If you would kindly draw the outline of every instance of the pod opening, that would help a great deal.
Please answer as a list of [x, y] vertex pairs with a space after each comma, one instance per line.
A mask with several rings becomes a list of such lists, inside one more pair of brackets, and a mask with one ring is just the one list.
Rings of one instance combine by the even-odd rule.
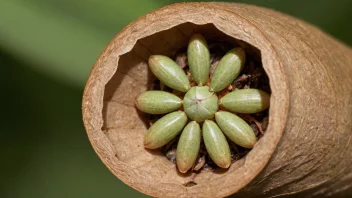
[[[182, 53], [186, 52], [188, 43], [193, 34], [202, 34], [209, 45], [213, 60], [222, 57], [226, 51], [234, 47], [240, 47], [244, 49], [247, 57], [246, 63], [243, 70], [239, 76], [240, 80], [233, 83], [234, 88], [236, 85], [240, 89], [249, 88], [245, 86], [259, 87], [270, 93], [269, 80], [262, 67], [260, 50], [253, 46], [243, 41], [231, 37], [219, 30], [212, 24], [198, 25], [191, 23], [184, 23], [169, 29], [138, 40], [131, 51], [121, 56], [119, 60], [117, 70], [111, 79], [105, 87], [104, 98], [104, 104], [102, 113], [103, 119], [103, 124], [102, 129], [116, 150], [116, 157], [121, 161], [133, 167], [146, 161], [153, 163], [160, 163], [163, 169], [173, 169], [169, 175], [177, 175], [180, 179], [173, 179], [176, 181], [181, 179], [184, 184], [184, 178], [189, 179], [189, 175], [178, 174], [174, 164], [165, 157], [175, 148], [179, 136], [167, 145], [160, 149], [152, 150], [145, 149], [143, 145], [143, 137], [152, 122], [153, 122], [161, 116], [149, 115], [138, 110], [135, 105], [135, 98], [146, 90], [160, 89], [160, 82], [152, 73], [148, 67], [148, 59], [151, 55], [158, 54], [167, 56], [175, 60], [179, 58], [182, 62]], [[254, 130], [258, 138], [262, 137], [260, 126], [264, 123], [267, 127], [268, 121], [268, 109], [261, 114], [250, 118], [245, 117], [247, 122]], [[208, 156], [206, 165], [195, 172], [198, 174], [218, 174], [224, 170], [216, 170], [218, 168]], [[249, 150], [244, 148], [231, 146], [232, 158], [232, 163], [244, 163], [240, 160]], [[159, 170], [151, 170], [153, 174], [159, 174]], [[217, 94], [221, 98], [223, 93]], [[250, 84], [254, 82], [256, 85]]]

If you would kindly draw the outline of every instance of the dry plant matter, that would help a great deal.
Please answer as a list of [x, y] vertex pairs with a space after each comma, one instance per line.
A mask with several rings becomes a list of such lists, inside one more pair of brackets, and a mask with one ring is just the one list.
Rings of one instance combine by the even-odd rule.
[[[223, 197], [233, 194], [246, 197], [255, 196], [275, 196], [286, 195], [316, 197], [339, 195], [352, 195], [352, 87], [352, 50], [314, 27], [302, 21], [268, 9], [235, 3], [183, 3], [165, 7], [144, 16], [126, 27], [113, 39], [102, 53], [95, 65], [87, 82], [83, 99], [83, 119], [89, 139], [98, 155], [108, 168], [120, 179], [132, 187], [148, 195], [160, 197]], [[149, 87], [155, 78], [148, 69], [147, 60], [151, 54], [160, 54], [175, 57], [177, 52], [187, 45], [189, 38], [195, 33], [201, 33], [207, 40], [226, 41], [240, 46], [262, 60], [263, 67], [269, 78], [271, 93], [269, 121], [265, 134], [245, 157], [237, 161], [226, 171], [202, 171], [197, 176], [178, 174], [173, 163], [167, 160], [161, 152], [146, 150], [143, 146], [143, 138], [148, 126], [146, 115], [136, 110], [134, 103], [135, 98]]]

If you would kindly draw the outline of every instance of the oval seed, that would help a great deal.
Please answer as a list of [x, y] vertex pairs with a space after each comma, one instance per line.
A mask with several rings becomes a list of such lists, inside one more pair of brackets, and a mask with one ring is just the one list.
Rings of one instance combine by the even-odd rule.
[[245, 51], [241, 48], [234, 48], [225, 54], [221, 60], [220, 60], [215, 69], [212, 77], [210, 87], [211, 91], [217, 92], [222, 90], [231, 84], [240, 73], [244, 65], [245, 61]]
[[179, 170], [181, 173], [185, 173], [192, 167], [196, 160], [199, 152], [200, 146], [201, 133], [200, 132], [200, 127], [198, 123], [194, 121], [192, 121], [186, 126], [182, 132], [179, 140], [178, 143], [176, 151], [176, 156], [177, 166]]
[[188, 62], [190, 70], [192, 77], [196, 83], [200, 86], [205, 85], [207, 82], [209, 77], [210, 65], [210, 55], [206, 40], [205, 40], [203, 36], [199, 34], [196, 34], [192, 36], [188, 45], [187, 54]]
[[213, 121], [207, 120], [205, 120], [203, 126], [203, 135], [204, 143], [211, 159], [220, 167], [224, 168], [228, 168], [230, 166], [231, 162], [231, 158], [230, 149], [227, 141], [224, 135], [220, 129]]
[[256, 142], [256, 137], [252, 129], [244, 120], [237, 116], [231, 113], [222, 111], [223, 112], [218, 112], [215, 114], [215, 118], [218, 125], [225, 135], [231, 140], [238, 145], [245, 148], [253, 148]]
[[270, 95], [267, 93], [261, 90], [257, 89], [240, 89], [229, 93], [220, 99], [219, 104], [229, 110], [238, 113], [255, 113], [260, 112], [268, 108], [270, 104]]
[[149, 66], [154, 75], [163, 83], [169, 87], [173, 89], [177, 90], [181, 92], [185, 92], [191, 87], [188, 79], [185, 73], [173, 60], [166, 56], [160, 55], [152, 55], [149, 59]]
[[160, 147], [166, 144], [179, 134], [187, 122], [187, 117], [185, 113], [180, 111], [176, 112], [170, 113], [164, 116], [154, 123], [149, 129], [145, 135], [144, 140], [144, 146], [147, 148], [151, 149], [155, 149]]
[[135, 103], [136, 103], [137, 108], [144, 112], [151, 114], [163, 114], [171, 112], [176, 110], [180, 108], [182, 104], [182, 100], [178, 97], [170, 93], [163, 91], [147, 91], [138, 96]]

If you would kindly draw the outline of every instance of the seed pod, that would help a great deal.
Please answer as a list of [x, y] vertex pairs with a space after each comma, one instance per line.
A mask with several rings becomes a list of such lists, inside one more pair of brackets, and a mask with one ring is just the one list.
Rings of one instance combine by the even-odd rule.
[[144, 112], [151, 114], [163, 114], [171, 112], [176, 110], [180, 108], [182, 104], [182, 100], [178, 97], [173, 94], [163, 91], [147, 91], [138, 96], [135, 103], [136, 103], [137, 108]]
[[152, 55], [149, 59], [149, 66], [154, 75], [163, 83], [169, 87], [173, 89], [177, 90], [181, 92], [185, 92], [191, 87], [188, 79], [185, 73], [173, 60], [166, 56], [160, 55]]
[[212, 119], [214, 116], [218, 109], [218, 98], [214, 92], [209, 92], [209, 87], [205, 86], [200, 87], [196, 86], [197, 87], [193, 87], [185, 94], [183, 102], [183, 106], [186, 113], [191, 119], [196, 121], [201, 122], [207, 119]]
[[196, 160], [199, 152], [200, 146], [201, 133], [200, 132], [200, 127], [198, 123], [194, 121], [192, 121], [186, 126], [182, 132], [177, 146], [176, 155], [177, 166], [179, 170], [181, 173], [185, 173], [192, 167]]
[[243, 49], [241, 48], [234, 48], [225, 54], [222, 59], [218, 63], [212, 76], [210, 87], [211, 91], [218, 92], [222, 90], [231, 84], [240, 73], [242, 69], [245, 62], [245, 53]]
[[227, 141], [224, 135], [220, 129], [213, 121], [207, 120], [205, 120], [203, 126], [203, 135], [204, 143], [211, 159], [220, 167], [224, 168], [228, 168], [230, 166], [231, 162], [231, 155], [229, 146]]
[[206, 41], [203, 36], [199, 34], [196, 34], [192, 36], [188, 45], [187, 55], [188, 61], [189, 66], [191, 74], [195, 82], [200, 86], [205, 85], [207, 82], [209, 77], [210, 65], [210, 55], [208, 47]]
[[218, 112], [215, 114], [215, 118], [218, 125], [224, 134], [231, 140], [238, 145], [245, 148], [253, 148], [256, 142], [256, 137], [252, 129], [244, 120], [237, 116], [231, 113], [222, 111], [223, 112]]
[[268, 108], [270, 104], [270, 95], [263, 91], [256, 89], [240, 89], [242, 90], [237, 90], [230, 93], [229, 93], [220, 99], [219, 104], [229, 110], [238, 113], [256, 113], [264, 110]]
[[161, 118], [151, 126], [145, 135], [144, 140], [144, 146], [147, 148], [151, 149], [155, 149], [160, 147], [166, 144], [179, 134], [187, 122], [187, 117], [185, 113], [180, 111], [176, 111], [178, 112], [173, 112], [166, 115]]

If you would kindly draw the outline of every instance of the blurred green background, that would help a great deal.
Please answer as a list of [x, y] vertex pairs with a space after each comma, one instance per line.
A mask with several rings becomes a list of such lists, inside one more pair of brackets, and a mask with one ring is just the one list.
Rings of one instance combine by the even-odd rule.
[[[129, 0], [125, 1], [111, 0], [0, 0], [0, 34], [1, 112], [1, 130], [0, 197], [33, 197], [37, 198], [74, 197], [144, 197], [142, 195], [115, 178], [101, 162], [94, 152], [86, 136], [81, 118], [81, 100], [84, 84], [91, 68], [98, 56], [110, 39], [126, 25], [138, 17], [162, 6], [181, 1], [141, 0]], [[317, 26], [347, 44], [352, 45], [351, 0], [294, 0], [290, 1], [276, 0], [259, 1], [255, 0], [238, 1], [272, 8], [305, 20]]]

